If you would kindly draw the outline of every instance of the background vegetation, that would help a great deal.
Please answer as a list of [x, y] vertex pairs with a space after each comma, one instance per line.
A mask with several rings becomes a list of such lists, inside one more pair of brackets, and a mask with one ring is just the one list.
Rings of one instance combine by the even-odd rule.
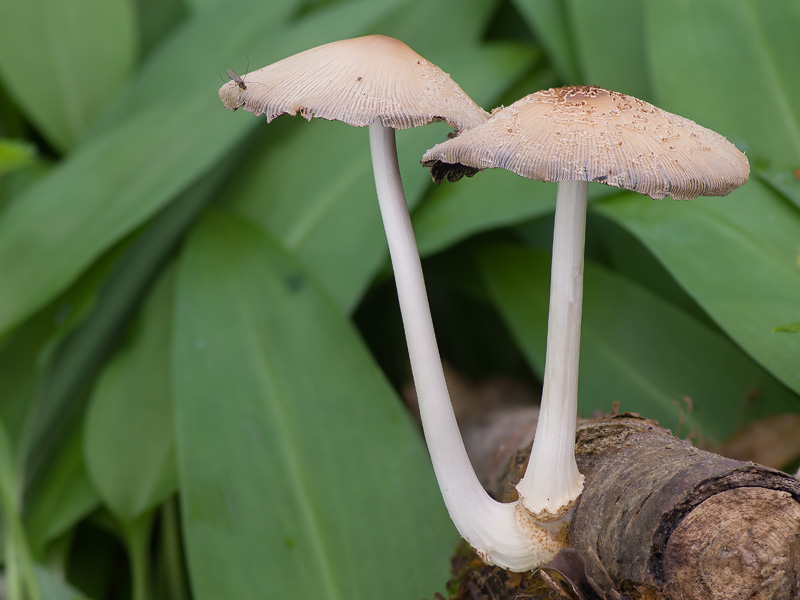
[[[373, 32], [398, 37], [445, 70], [486, 109], [553, 85], [591, 83], [632, 94], [719, 131], [747, 153], [753, 168], [750, 183], [727, 197], [675, 203], [593, 185], [588, 232], [580, 406], [584, 416], [621, 404], [711, 448], [765, 416], [799, 412], [800, 374], [800, 42], [800, 4], [795, 0], [604, 0], [77, 0], [1, 1], [0, 8], [0, 495], [5, 597], [44, 599], [421, 598], [443, 588], [456, 535], [443, 509], [419, 434], [396, 392], [408, 379], [405, 352], [370, 170], [366, 130], [285, 117], [273, 122], [224, 110], [215, 93], [227, 68], [253, 69], [321, 43]], [[543, 369], [550, 242], [555, 187], [495, 171], [436, 188], [418, 162], [422, 152], [447, 136], [446, 125], [398, 133], [400, 157], [445, 358], [472, 380], [500, 372], [535, 387]]]

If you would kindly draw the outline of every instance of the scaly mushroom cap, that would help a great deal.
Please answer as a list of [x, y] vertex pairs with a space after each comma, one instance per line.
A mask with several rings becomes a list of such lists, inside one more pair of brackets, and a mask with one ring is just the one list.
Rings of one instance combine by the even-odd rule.
[[744, 155], [722, 136], [687, 119], [664, 111], [644, 101], [619, 93], [592, 86], [572, 86], [541, 91], [527, 96], [505, 108], [497, 109], [485, 123], [431, 149], [422, 158], [423, 165], [430, 168], [435, 181], [454, 181], [486, 168], [501, 167], [528, 178], [546, 181], [591, 181], [636, 191], [658, 199], [670, 196], [676, 199], [692, 199], [702, 195], [716, 196], [725, 195], [746, 182], [749, 176], [749, 163]]
[[268, 122], [282, 114], [301, 114], [309, 120], [313, 117], [342, 121], [353, 126], [367, 126], [379, 118], [384, 126], [399, 129], [424, 125], [434, 121], [444, 120], [457, 131], [475, 126], [487, 120], [490, 115], [472, 101], [448, 75], [396, 39], [378, 35], [374, 35], [327, 44], [305, 51], [243, 76], [244, 89], [237, 80], [228, 82], [219, 89], [219, 95], [226, 107], [232, 110], [243, 108], [257, 115], [265, 114]]

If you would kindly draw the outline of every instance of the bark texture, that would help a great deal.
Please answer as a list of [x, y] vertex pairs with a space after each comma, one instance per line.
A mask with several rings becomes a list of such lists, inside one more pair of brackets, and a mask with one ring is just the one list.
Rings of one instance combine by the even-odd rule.
[[728, 459], [698, 449], [675, 438], [651, 422], [639, 418], [623, 417], [582, 425], [578, 432], [578, 465], [586, 477], [586, 487], [576, 509], [570, 533], [571, 543], [586, 560], [588, 570], [596, 579], [603, 576], [593, 555], [616, 582], [635, 582], [651, 585], [673, 598], [713, 600], [720, 599], [797, 599], [800, 595], [800, 482], [788, 474], [755, 464]]
[[[729, 459], [696, 448], [672, 436], [655, 423], [633, 415], [619, 415], [582, 423], [578, 428], [576, 449], [579, 468], [586, 478], [584, 491], [577, 505], [570, 531], [571, 550], [536, 574], [518, 579], [501, 576], [490, 568], [461, 559], [458, 580], [451, 586], [463, 591], [452, 598], [575, 598], [581, 600], [612, 598], [692, 600], [795, 600], [800, 598], [800, 481], [789, 475], [757, 464]], [[497, 498], [514, 499], [513, 484], [524, 468], [525, 449], [509, 459], [504, 470], [482, 475]], [[481, 582], [495, 581], [494, 589], [481, 590]], [[541, 587], [543, 580], [559, 592]], [[503, 592], [499, 594], [497, 583], [502, 581]]]

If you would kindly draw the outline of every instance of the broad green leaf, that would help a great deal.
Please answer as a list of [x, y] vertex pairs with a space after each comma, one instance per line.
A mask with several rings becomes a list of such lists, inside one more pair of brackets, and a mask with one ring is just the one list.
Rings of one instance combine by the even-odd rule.
[[431, 193], [413, 214], [413, 224], [421, 255], [434, 253], [469, 235], [552, 212], [555, 206], [556, 186], [520, 177], [500, 169], [489, 169], [456, 183], [443, 183]]
[[800, 238], [800, 218], [797, 209], [755, 179], [746, 185], [725, 198], [700, 198], [691, 202], [655, 201], [632, 194], [625, 194], [596, 203], [595, 210], [625, 227], [646, 246], [718, 325], [748, 353], [785, 384], [800, 392], [800, 339], [772, 332], [775, 326], [796, 321], [800, 294], [800, 264], [797, 245]]
[[758, 177], [800, 208], [800, 167], [794, 169], [780, 168], [758, 169], [755, 173]]
[[574, 42], [566, 4], [560, 0], [513, 0], [513, 4], [520, 12], [526, 20], [544, 49], [557, 72], [566, 84], [572, 84], [580, 82], [583, 77], [576, 47]]
[[[373, 32], [395, 37], [408, 45], [421, 55], [449, 73], [448, 63], [440, 61], [442, 56], [456, 58], [457, 54], [453, 49], [469, 47], [483, 39], [487, 20], [496, 10], [499, 0], [460, 0], [457, 10], [452, 10], [452, 2], [448, 0], [406, 0], [404, 4], [376, 23]], [[442, 27], [442, 21], [436, 18], [420, 19], [421, 12], [435, 15], [447, 14], [447, 27]], [[456, 60], [455, 67], [461, 67], [463, 63]], [[459, 84], [462, 80], [456, 79]]]
[[36, 151], [34, 146], [29, 143], [23, 141], [7, 139], [0, 139], [0, 178], [5, 174], [29, 165], [33, 164], [36, 158]]
[[645, 4], [639, 0], [606, 0], [599, 2], [592, 0], [569, 0], [567, 4], [573, 31], [572, 38], [576, 46], [583, 79], [569, 81], [570, 84], [583, 83], [596, 85], [644, 99], [652, 99], [645, 50], [644, 11]]
[[[553, 212], [555, 205], [557, 185], [524, 178], [500, 169], [489, 169], [454, 184], [443, 183], [429, 195], [413, 214], [414, 228], [421, 254], [431, 254], [474, 234], [495, 228], [514, 224]], [[604, 197], [617, 191], [609, 186], [591, 185], [590, 198]]]
[[301, 18], [287, 22], [296, 7], [296, 0], [272, 0], [268, 2], [254, 2], [250, 0], [236, 0], [219, 3], [184, 20], [180, 27], [154, 52], [109, 109], [99, 119], [92, 133], [99, 136], [104, 129], [156, 105], [168, 104], [183, 109], [196, 103], [198, 97], [202, 98], [205, 111], [198, 122], [219, 114], [227, 114], [218, 98], [217, 90], [227, 79], [226, 70], [231, 67], [243, 74], [249, 62], [250, 69], [255, 69], [297, 52], [343, 37], [351, 37], [364, 33], [373, 23], [405, 0], [387, 0], [379, 5], [362, 0], [342, 6], [332, 6], [309, 13]]
[[46, 311], [37, 318], [31, 320], [17, 330], [0, 344], [0, 379], [3, 383], [0, 393], [0, 419], [7, 427], [12, 447], [17, 447], [35, 392], [37, 379], [40, 374], [41, 365], [40, 361], [44, 348], [57, 333], [58, 327], [56, 321], [57, 311]]
[[104, 255], [89, 272], [94, 274], [105, 261], [111, 263], [95, 297], [94, 304], [83, 321], [52, 349], [36, 392], [34, 408], [26, 425], [23, 455], [30, 476], [35, 476], [42, 463], [51, 457], [51, 446], [57, 446], [62, 434], [82, 419], [86, 398], [95, 378], [118, 343], [118, 337], [162, 266], [219, 184], [223, 171], [204, 177], [161, 212], [139, 235], [116, 248], [114, 253]]
[[83, 458], [80, 430], [76, 428], [66, 442], [53, 453], [52, 460], [48, 461], [45, 469], [26, 493], [24, 508], [24, 522], [29, 535], [32, 552], [37, 559], [42, 559], [46, 544], [65, 533], [100, 505], [99, 498], [90, 482]]
[[177, 486], [174, 450], [174, 425], [171, 390], [171, 367], [170, 352], [172, 323], [173, 277], [171, 270], [164, 275], [148, 297], [125, 345], [108, 365], [95, 385], [86, 417], [84, 433], [84, 450], [86, 463], [94, 485], [108, 507], [121, 520], [131, 522], [163, 501]]
[[301, 267], [256, 227], [238, 218], [212, 213], [201, 223], [186, 248], [179, 273], [175, 347], [178, 451], [185, 536], [194, 594], [198, 600], [224, 598], [300, 598], [373, 599], [377, 591], [386, 600], [431, 596], [444, 583], [455, 533], [447, 518], [420, 436], [363, 346], [354, 328]]
[[[317, 119], [310, 123], [292, 123], [290, 133], [282, 138], [282, 143], [259, 146], [230, 178], [237, 183], [231, 190], [233, 210], [257, 223], [295, 252], [345, 310], [351, 310], [361, 296], [371, 277], [385, 261], [388, 254], [376, 198], [367, 131]], [[529, 67], [532, 57], [530, 51], [513, 45], [495, 45], [485, 47], [469, 46], [443, 55], [454, 79], [480, 103], [491, 102]], [[440, 123], [425, 127], [397, 132], [398, 153], [407, 201], [412, 209], [432, 185], [427, 169], [420, 168], [419, 159], [426, 149], [445, 139], [450, 128]], [[230, 119], [253, 120], [252, 114], [242, 114]]]
[[[8, 328], [40, 307], [79, 275], [98, 255], [153, 214], [219, 157], [219, 149], [210, 145], [212, 140], [226, 146], [236, 139], [237, 127], [219, 123], [198, 127], [194, 119], [197, 111], [176, 112], [168, 107], [161, 107], [129, 121], [63, 162], [46, 178], [30, 188], [0, 216], [0, 266], [7, 288], [15, 290], [13, 294], [4, 293], [0, 299], [0, 331]], [[21, 254], [27, 258], [24, 262], [15, 259]]]
[[800, 56], [800, 4], [794, 0], [777, 0], [766, 2], [755, 0], [700, 0], [693, 2], [666, 0], [646, 3], [646, 35], [651, 63], [651, 77], [662, 108], [680, 114], [721, 133], [747, 149], [750, 160], [768, 161], [777, 166], [796, 168], [800, 163], [800, 80], [797, 76], [797, 61]]
[[[255, 124], [255, 120], [230, 118], [213, 91], [206, 88], [204, 92], [191, 94], [184, 103], [172, 104], [168, 94], [157, 103], [97, 135], [91, 142], [84, 145], [40, 183], [30, 188], [0, 216], [0, 266], [6, 290], [15, 290], [0, 297], [0, 335], [44, 304], [73, 280], [101, 253], [117, 240], [150, 217], [213, 165]], [[269, 38], [268, 45], [274, 55], [287, 45], [308, 46], [333, 30], [350, 35], [362, 31], [375, 16], [375, 11], [362, 4], [352, 4], [335, 11], [315, 13], [314, 17]], [[201, 42], [208, 47], [207, 38]]]
[[[587, 241], [586, 254], [587, 258], [606, 265], [613, 269], [617, 274], [635, 282], [700, 322], [716, 330], [714, 322], [670, 274], [663, 264], [644, 246], [640, 240], [617, 223], [597, 214], [590, 210], [587, 216]], [[550, 251], [550, 246], [538, 248]]]
[[157, 48], [161, 43], [165, 41], [181, 22], [188, 17], [188, 9], [184, 0], [134, 0], [139, 24], [139, 38], [140, 56], [145, 57]]
[[62, 151], [72, 147], [91, 122], [120, 89], [133, 67], [136, 55], [136, 18], [129, 0], [83, 0], [71, 2], [56, 0], [32, 0], [34, 1], [0, 3], [0, 72], [5, 88], [53, 146]]
[[20, 481], [11, 441], [4, 423], [0, 421], [0, 525], [2, 525], [3, 563], [4, 568], [3, 587], [3, 597], [16, 598], [28, 598], [32, 600], [38, 600], [42, 597], [38, 588], [29, 543], [21, 522], [20, 491]]
[[[656, 420], [679, 436], [695, 435], [705, 444], [719, 443], [743, 424], [762, 415], [798, 411], [798, 397], [785, 388], [728, 340], [637, 285], [597, 265], [588, 262], [585, 268], [579, 394], [580, 413], [589, 417], [596, 411], [609, 412], [613, 402], [620, 401], [622, 410], [636, 411]], [[550, 255], [517, 247], [497, 246], [480, 253], [478, 262], [493, 299], [534, 369], [541, 375], [544, 366], [549, 296]]]
[[216, 6], [223, 4], [223, 0], [186, 0], [186, 4], [191, 8], [192, 12], [202, 12], [210, 9]]
[[13, 199], [22, 197], [24, 191], [43, 178], [48, 174], [52, 167], [52, 163], [48, 160], [38, 157], [36, 159], [5, 175], [0, 178], [0, 214]]
[[42, 600], [91, 600], [86, 596], [81, 594], [60, 577], [41, 566], [37, 565], [36, 571], [36, 575], [42, 594]]
[[0, 341], [0, 379], [3, 383], [0, 393], [0, 416], [7, 426], [13, 446], [17, 449], [21, 466], [27, 457], [22, 446], [30, 432], [34, 415], [38, 416], [42, 406], [38, 402], [45, 373], [49, 372], [58, 349], [64, 340], [84, 323], [96, 305], [100, 289], [119, 258], [119, 252], [111, 252], [93, 265], [78, 281], [46, 307]]

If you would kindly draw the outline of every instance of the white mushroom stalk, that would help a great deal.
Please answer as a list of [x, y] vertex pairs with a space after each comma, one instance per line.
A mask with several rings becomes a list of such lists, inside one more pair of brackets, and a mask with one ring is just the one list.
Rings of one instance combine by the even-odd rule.
[[563, 181], [558, 184], [554, 231], [546, 358], [542, 398], [536, 433], [526, 473], [517, 486], [521, 501], [536, 520], [554, 523], [568, 521], [570, 510], [583, 489], [583, 476], [579, 473], [574, 452], [577, 411], [580, 337], [582, 305], [584, 246], [588, 183], [584, 181]]
[[515, 503], [500, 503], [490, 497], [477, 479], [464, 447], [449, 397], [430, 313], [420, 260], [400, 177], [396, 151], [394, 130], [385, 127], [377, 121], [369, 126], [372, 157], [376, 188], [391, 258], [414, 380], [417, 391], [425, 436], [434, 469], [446, 507], [458, 531], [478, 553], [485, 562], [515, 571], [529, 570], [552, 558], [563, 545], [560, 532], [536, 527]]

